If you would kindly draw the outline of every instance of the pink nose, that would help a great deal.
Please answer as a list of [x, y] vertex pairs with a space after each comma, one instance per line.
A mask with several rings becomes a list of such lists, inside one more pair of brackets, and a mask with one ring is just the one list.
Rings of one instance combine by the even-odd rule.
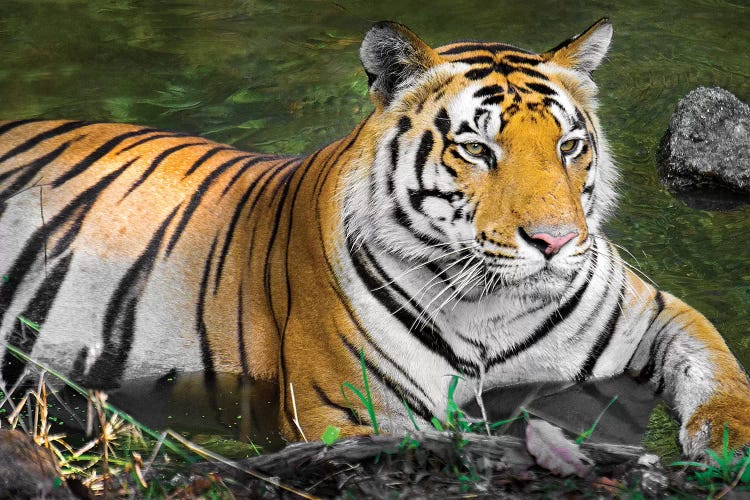
[[530, 235], [531, 242], [541, 251], [547, 256], [550, 257], [558, 253], [561, 248], [572, 239], [579, 234], [576, 232], [572, 232], [562, 236], [555, 236], [545, 233], [537, 233]]

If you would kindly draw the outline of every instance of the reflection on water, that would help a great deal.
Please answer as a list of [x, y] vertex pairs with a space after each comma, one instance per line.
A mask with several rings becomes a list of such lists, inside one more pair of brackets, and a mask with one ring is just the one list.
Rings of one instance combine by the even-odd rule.
[[229, 437], [243, 442], [256, 444], [265, 451], [272, 451], [283, 447], [283, 442], [278, 431], [278, 394], [276, 382], [251, 380], [245, 377], [220, 373], [208, 380], [202, 373], [188, 373], [153, 379], [142, 379], [128, 382], [109, 394], [109, 401], [118, 408], [124, 410], [146, 426], [156, 429], [171, 428], [177, 430], [188, 430], [192, 434], [217, 435]]
[[[589, 441], [640, 445], [652, 411], [659, 401], [647, 385], [639, 384], [629, 377], [623, 376], [612, 379], [578, 384], [545, 383], [527, 384], [494, 389], [486, 392], [483, 398], [489, 421], [496, 422], [516, 415], [522, 407], [532, 416], [539, 417], [560, 427], [574, 436], [591, 427], [601, 413], [602, 417]], [[465, 408], [472, 416], [479, 416], [480, 412], [475, 402]], [[616, 401], [607, 407], [616, 395]]]
[[[625, 257], [663, 288], [683, 298], [713, 320], [745, 365], [750, 365], [750, 207], [722, 213], [697, 210], [672, 197], [658, 184], [654, 155], [677, 100], [698, 85], [723, 86], [743, 100], [750, 101], [750, 7], [721, 0], [667, 0], [656, 3], [629, 0], [561, 3], [555, 0], [532, 0], [499, 2], [432, 0], [429, 10], [414, 0], [355, 1], [343, 3], [319, 0], [284, 2], [238, 0], [159, 2], [132, 0], [68, 0], [56, 2], [4, 1], [0, 29], [0, 118], [66, 118], [131, 122], [200, 134], [250, 150], [283, 153], [307, 152], [345, 134], [371, 110], [357, 51], [363, 33], [375, 20], [392, 19], [406, 24], [433, 45], [464, 38], [504, 41], [534, 50], [546, 50], [605, 15], [611, 18], [615, 28], [614, 45], [607, 62], [595, 75], [600, 87], [601, 119], [623, 173], [620, 209], [607, 231], [614, 241], [633, 252]], [[148, 402], [141, 417], [148, 422], [151, 414], [163, 416], [171, 427], [211, 425], [237, 436], [253, 433], [252, 426], [243, 429], [245, 416], [262, 426], [274, 415], [242, 407], [241, 389], [232, 380], [218, 380], [222, 388], [209, 395], [182, 376]], [[169, 399], [161, 394], [171, 394], [185, 409], [152, 411]], [[122, 393], [122, 402], [136, 409], [136, 401]], [[229, 394], [236, 402], [211, 400]]]
[[[110, 402], [129, 413], [142, 423], [153, 428], [189, 429], [190, 433], [228, 436], [244, 442], [254, 443], [266, 450], [278, 449], [284, 444], [278, 433], [278, 395], [275, 382], [258, 381], [231, 375], [218, 375], [208, 382], [200, 372], [152, 380], [143, 379], [129, 383], [110, 394]], [[595, 441], [639, 445], [650, 415], [658, 400], [648, 386], [636, 383], [632, 378], [624, 376], [613, 379], [581, 384], [542, 383], [518, 385], [490, 390], [485, 393], [484, 401], [489, 421], [496, 422], [517, 415], [520, 408], [557, 425], [575, 435], [590, 427], [599, 415], [605, 411], [591, 439]], [[481, 414], [475, 402], [471, 402], [465, 409], [472, 416], [479, 418]], [[618, 399], [604, 411], [615, 395]]]

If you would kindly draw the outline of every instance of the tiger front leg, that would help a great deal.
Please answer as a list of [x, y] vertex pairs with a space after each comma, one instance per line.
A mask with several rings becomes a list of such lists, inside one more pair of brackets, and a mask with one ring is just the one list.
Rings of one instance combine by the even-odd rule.
[[657, 291], [655, 298], [655, 316], [638, 347], [629, 366], [630, 370], [639, 373], [638, 377], [653, 384], [658, 394], [663, 394], [676, 412], [681, 423], [679, 439], [685, 454], [691, 457], [703, 457], [707, 449], [721, 450], [724, 426], [728, 426], [730, 447], [734, 448], [750, 444], [750, 384], [745, 373], [714, 326], [700, 313], [672, 295]]

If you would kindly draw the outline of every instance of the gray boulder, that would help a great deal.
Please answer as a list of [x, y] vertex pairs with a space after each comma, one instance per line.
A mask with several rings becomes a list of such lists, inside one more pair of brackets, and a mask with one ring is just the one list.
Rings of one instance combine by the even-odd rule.
[[717, 87], [698, 87], [679, 101], [657, 153], [657, 167], [661, 182], [667, 189], [692, 206], [709, 209], [727, 209], [750, 201], [750, 107], [727, 90]]

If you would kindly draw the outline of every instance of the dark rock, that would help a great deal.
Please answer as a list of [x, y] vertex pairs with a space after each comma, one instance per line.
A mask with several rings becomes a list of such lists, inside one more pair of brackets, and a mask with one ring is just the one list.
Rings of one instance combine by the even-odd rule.
[[25, 434], [16, 430], [0, 429], [0, 498], [74, 498], [61, 476], [61, 472], [53, 455], [50, 451], [37, 445]]
[[707, 209], [728, 209], [750, 201], [750, 107], [725, 89], [698, 87], [679, 101], [670, 120], [669, 128], [663, 138], [657, 153], [657, 165], [660, 179], [666, 188], [692, 206]]

